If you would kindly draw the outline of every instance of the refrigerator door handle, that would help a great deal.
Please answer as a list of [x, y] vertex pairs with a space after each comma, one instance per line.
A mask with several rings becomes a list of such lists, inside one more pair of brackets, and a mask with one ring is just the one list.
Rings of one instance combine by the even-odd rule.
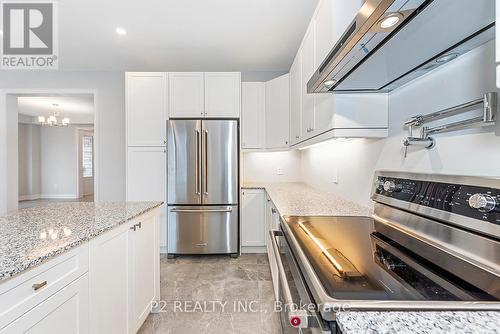
[[201, 138], [200, 131], [199, 129], [195, 129], [196, 137], [196, 145], [195, 172], [195, 193], [199, 196], [201, 196], [201, 189], [200, 191], [201, 186], [200, 173], [199, 169], [200, 163], [199, 164], [200, 148], [200, 142]]
[[233, 210], [230, 206], [229, 208], [223, 209], [182, 209], [174, 208], [170, 209], [170, 212], [179, 213], [229, 213], [233, 211]]
[[208, 191], [208, 130], [205, 129], [203, 132], [204, 132], [204, 190], [203, 188], [204, 195], [208, 195], [209, 194]]

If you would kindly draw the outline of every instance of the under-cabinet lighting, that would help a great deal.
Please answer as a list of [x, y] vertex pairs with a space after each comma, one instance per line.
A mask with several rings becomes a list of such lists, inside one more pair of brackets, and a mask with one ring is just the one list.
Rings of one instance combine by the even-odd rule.
[[123, 36], [127, 35], [127, 31], [123, 28], [121, 27], [116, 27], [116, 30], [115, 30], [117, 34]]
[[379, 22], [380, 27], [383, 29], [388, 29], [393, 27], [399, 23], [399, 22], [403, 17], [404, 16], [400, 13], [391, 13], [381, 20]]

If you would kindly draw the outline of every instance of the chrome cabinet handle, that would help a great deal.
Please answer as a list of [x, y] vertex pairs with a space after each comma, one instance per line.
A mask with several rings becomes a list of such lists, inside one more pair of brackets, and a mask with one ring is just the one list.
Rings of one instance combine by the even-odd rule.
[[137, 225], [132, 225], [134, 226], [130, 227], [131, 230], [136, 231], [137, 227]]
[[137, 224], [135, 225], [139, 228], [142, 228], [142, 222], [140, 222]]
[[42, 288], [47, 285], [47, 281], [44, 281], [40, 283], [36, 283], [32, 285], [33, 290], [36, 291]]
[[273, 214], [277, 213], [276, 212], [276, 209], [275, 208], [271, 208], [272, 215]]

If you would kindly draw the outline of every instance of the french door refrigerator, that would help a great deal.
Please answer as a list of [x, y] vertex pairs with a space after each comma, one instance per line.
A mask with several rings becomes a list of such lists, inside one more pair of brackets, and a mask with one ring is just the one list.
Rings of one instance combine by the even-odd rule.
[[239, 210], [238, 203], [239, 193], [238, 189], [239, 175], [239, 125], [237, 120], [219, 119], [170, 119], [167, 125], [167, 151], [168, 161], [167, 165], [168, 209], [168, 255], [187, 254], [238, 254], [238, 234]]

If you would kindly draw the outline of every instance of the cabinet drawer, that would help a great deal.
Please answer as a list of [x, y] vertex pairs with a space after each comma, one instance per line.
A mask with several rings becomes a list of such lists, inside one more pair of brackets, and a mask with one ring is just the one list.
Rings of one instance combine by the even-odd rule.
[[49, 297], [57, 292], [88, 271], [88, 244], [84, 244], [32, 269], [20, 275], [0, 284], [0, 329], [4, 327]]
[[17, 319], [6, 327], [0, 330], [0, 334], [17, 334], [21, 333], [28, 334], [44, 334], [48, 333], [53, 334], [85, 334], [89, 333], [89, 324], [88, 320], [89, 310], [89, 289], [88, 274], [85, 274], [71, 283]]

